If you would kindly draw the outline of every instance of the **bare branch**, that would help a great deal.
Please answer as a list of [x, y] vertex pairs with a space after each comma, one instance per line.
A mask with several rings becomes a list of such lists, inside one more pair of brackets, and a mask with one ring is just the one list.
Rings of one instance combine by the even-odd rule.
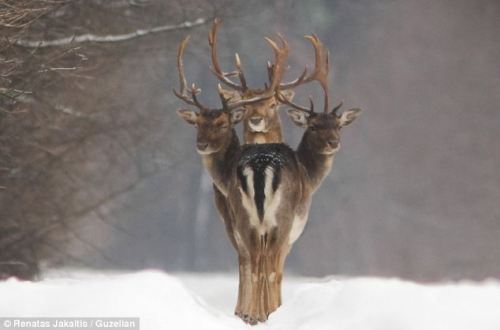
[[13, 42], [19, 46], [29, 48], [40, 48], [58, 46], [63, 46], [75, 43], [96, 42], [102, 43], [121, 42], [151, 34], [168, 31], [191, 28], [205, 24], [210, 19], [206, 18], [199, 18], [193, 21], [185, 21], [176, 25], [167, 25], [159, 26], [148, 29], [140, 29], [130, 33], [114, 35], [99, 35], [91, 34], [75, 35], [63, 38], [51, 40], [27, 40], [19, 39]]

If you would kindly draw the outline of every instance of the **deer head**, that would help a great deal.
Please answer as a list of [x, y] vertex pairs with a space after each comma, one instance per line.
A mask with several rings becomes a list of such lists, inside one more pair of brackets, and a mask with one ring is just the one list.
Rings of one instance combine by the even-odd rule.
[[218, 152], [226, 146], [232, 134], [232, 127], [243, 119], [245, 110], [243, 109], [238, 109], [231, 112], [223, 111], [216, 109], [212, 109], [203, 112], [197, 113], [193, 111], [185, 109], [180, 109], [176, 111], [185, 121], [197, 127], [197, 138], [196, 140], [197, 152], [201, 154], [206, 155]]
[[180, 85], [180, 92], [174, 90], [174, 94], [186, 103], [199, 109], [199, 112], [189, 109], [178, 109], [177, 114], [188, 123], [197, 127], [197, 137], [196, 141], [198, 154], [209, 154], [214, 153], [222, 149], [229, 140], [233, 126], [243, 119], [245, 110], [238, 105], [229, 106], [226, 100], [220, 92], [221, 100], [223, 105], [222, 109], [210, 109], [200, 103], [197, 96], [202, 90], [192, 83], [191, 88], [187, 88], [183, 65], [183, 53], [189, 39], [187, 36], [181, 43], [178, 50], [177, 61]]
[[[244, 132], [267, 133], [272, 130], [279, 130], [279, 141], [264, 141], [267, 142], [281, 142], [281, 126], [279, 118], [278, 109], [280, 104], [272, 92], [280, 87], [280, 81], [284, 72], [284, 61], [289, 51], [289, 46], [285, 39], [279, 34], [279, 38], [283, 46], [281, 50], [283, 59], [281, 58], [272, 64], [268, 61], [267, 68], [268, 72], [269, 84], [265, 84], [264, 88], [252, 88], [248, 87], [239, 55], [235, 53], [235, 62], [236, 70], [231, 72], [223, 72], [217, 59], [217, 32], [221, 22], [219, 19], [215, 19], [209, 37], [209, 45], [211, 49], [212, 71], [215, 75], [228, 89], [221, 89], [223, 94], [227, 99], [236, 100], [245, 100], [250, 99], [264, 95], [270, 95], [257, 102], [245, 105], [246, 112]], [[282, 96], [290, 100], [293, 98], [294, 92], [289, 89], [282, 88]], [[266, 37], [266, 41], [271, 45], [274, 51], [279, 46], [272, 40]], [[234, 76], [238, 76], [240, 83], [238, 84], [230, 78]]]
[[315, 52], [315, 69], [311, 74], [307, 75], [307, 66], [302, 75], [293, 82], [281, 85], [288, 88], [292, 87], [296, 87], [307, 82], [316, 81], [321, 85], [324, 96], [324, 108], [322, 113], [318, 113], [314, 111], [314, 104], [311, 98], [309, 108], [304, 107], [295, 103], [283, 96], [278, 92], [277, 96], [280, 102], [289, 105], [292, 109], [288, 110], [288, 115], [295, 124], [306, 129], [301, 143], [320, 154], [330, 155], [338, 151], [340, 144], [340, 132], [341, 128], [350, 124], [362, 111], [358, 108], [350, 109], [339, 115], [338, 110], [342, 107], [342, 102], [331, 110], [329, 108], [328, 77], [330, 69], [329, 54], [325, 47], [315, 35], [305, 37], [313, 44]]
[[341, 128], [350, 124], [361, 113], [361, 109], [355, 108], [345, 111], [339, 116], [336, 111], [341, 107], [342, 103], [330, 111], [322, 113], [314, 112], [313, 107], [307, 110], [295, 108], [288, 110], [288, 115], [295, 124], [306, 129], [303, 138], [303, 142], [307, 144], [310, 148], [318, 153], [327, 155], [332, 154], [339, 150], [340, 144], [340, 132]]

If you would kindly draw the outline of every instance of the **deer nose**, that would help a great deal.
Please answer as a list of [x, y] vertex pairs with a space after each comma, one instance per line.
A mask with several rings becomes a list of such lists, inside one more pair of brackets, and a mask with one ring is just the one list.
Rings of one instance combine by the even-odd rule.
[[262, 121], [262, 117], [252, 117], [251, 116], [250, 121], [253, 125], [257, 125]]
[[198, 150], [203, 151], [207, 148], [208, 144], [209, 143], [203, 142], [197, 142], [197, 148]]
[[327, 142], [330, 147], [334, 149], [338, 147], [339, 143], [338, 140], [330, 140]]

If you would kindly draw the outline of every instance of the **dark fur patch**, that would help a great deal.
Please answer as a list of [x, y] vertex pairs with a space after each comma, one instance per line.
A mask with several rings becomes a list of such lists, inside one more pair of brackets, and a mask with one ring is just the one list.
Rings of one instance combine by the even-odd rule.
[[252, 144], [243, 147], [241, 158], [238, 162], [238, 176], [245, 193], [247, 188], [245, 178], [242, 172], [245, 167], [250, 167], [254, 174], [254, 188], [255, 192], [254, 199], [260, 221], [262, 222], [264, 214], [265, 186], [266, 173], [265, 172], [268, 167], [273, 170], [272, 188], [274, 192], [278, 189], [281, 178], [281, 172], [283, 167], [295, 161], [294, 153], [286, 144]]
[[254, 185], [255, 193], [254, 198], [255, 204], [257, 208], [258, 215], [261, 222], [263, 221], [263, 217], [264, 211], [263, 206], [265, 198], [264, 188], [265, 186], [265, 174], [263, 170], [259, 170], [255, 172], [254, 173]]

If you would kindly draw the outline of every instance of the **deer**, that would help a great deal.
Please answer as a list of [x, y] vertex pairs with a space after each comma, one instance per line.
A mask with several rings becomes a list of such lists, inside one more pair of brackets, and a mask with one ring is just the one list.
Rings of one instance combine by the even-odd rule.
[[[178, 58], [179, 79], [181, 83], [180, 92], [173, 91], [184, 102], [199, 109], [199, 113], [186, 109], [181, 109], [177, 112], [186, 122], [197, 126], [197, 149], [216, 186], [226, 199], [225, 207], [230, 219], [230, 240], [238, 252], [240, 281], [236, 314], [251, 325], [264, 321], [281, 303], [281, 283], [286, 256], [302, 232], [306, 222], [313, 193], [330, 170], [334, 155], [339, 149], [340, 128], [351, 123], [359, 115], [360, 109], [351, 109], [337, 116], [338, 106], [328, 111], [328, 94], [325, 93], [325, 113], [315, 113], [312, 100], [309, 109], [295, 104], [278, 93], [279, 100], [292, 108], [287, 112], [294, 123], [306, 129], [296, 152], [284, 143], [254, 144], [240, 146], [233, 126], [242, 121], [246, 109], [240, 108], [250, 100], [240, 100], [230, 103], [219, 87], [222, 109], [209, 109], [201, 105], [196, 96], [201, 91], [193, 84], [190, 90], [191, 98], [187, 94], [186, 83], [183, 72], [182, 53], [186, 42], [186, 38], [179, 47]], [[270, 93], [278, 88], [287, 47], [280, 48], [274, 43], [270, 43], [275, 53], [276, 63]], [[318, 80], [327, 92], [324, 69], [311, 75], [298, 77], [302, 81]]]

